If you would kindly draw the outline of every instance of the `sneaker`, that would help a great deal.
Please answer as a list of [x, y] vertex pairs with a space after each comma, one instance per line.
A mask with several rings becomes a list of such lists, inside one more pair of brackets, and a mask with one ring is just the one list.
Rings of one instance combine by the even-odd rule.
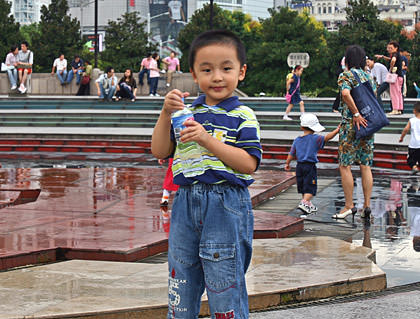
[[135, 98], [134, 98], [130, 100], [133, 102], [135, 102]]
[[22, 92], [24, 89], [25, 88], [23, 84], [21, 84], [18, 89], [18, 91], [22, 93]]
[[19, 88], [19, 90], [23, 95], [27, 90], [27, 89], [24, 85], [23, 88]]
[[316, 213], [318, 211], [318, 207], [317, 207], [311, 203], [310, 202], [309, 208], [310, 206], [311, 213]]
[[283, 120], [293, 121], [291, 120], [294, 120], [287, 115], [284, 115], [283, 118]]
[[160, 97], [160, 95], [156, 93], [156, 94], [153, 95], [156, 97]]
[[169, 87], [170, 85], [170, 83], [166, 83], [166, 86]]
[[150, 97], [153, 97], [155, 95], [153, 94], [149, 94]]
[[302, 202], [304, 201], [301, 201], [298, 206], [298, 208], [306, 214], [311, 214], [311, 210], [310, 206], [304, 203]]
[[14, 84], [11, 88], [11, 90], [16, 90], [17, 88], [16, 84], [15, 86]]

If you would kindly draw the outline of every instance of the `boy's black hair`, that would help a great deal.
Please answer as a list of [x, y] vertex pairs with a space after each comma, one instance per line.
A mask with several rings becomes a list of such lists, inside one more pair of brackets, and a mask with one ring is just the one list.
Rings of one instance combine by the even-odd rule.
[[105, 71], [105, 73], [107, 73], [111, 72], [112, 69], [113, 71], [113, 67], [112, 66], [108, 66]]
[[80, 58], [80, 56], [76, 54], [75, 56], [74, 54], [74, 59], [79, 58]]
[[355, 68], [359, 68], [364, 69], [366, 65], [366, 54], [364, 49], [358, 45], [350, 45], [346, 50], [345, 59], [347, 66], [349, 70], [354, 67]]
[[24, 44], [28, 49], [29, 47], [29, 45], [27, 41], [22, 41], [21, 44]]
[[226, 30], [212, 30], [201, 33], [197, 36], [193, 41], [190, 48], [189, 55], [188, 59], [190, 68], [193, 69], [196, 55], [197, 51], [202, 48], [211, 45], [218, 44], [231, 46], [235, 48], [237, 53], [237, 57], [240, 62], [241, 68], [246, 62], [246, 53], [244, 45], [241, 41], [235, 34], [230, 31]]
[[414, 105], [414, 107], [413, 107], [416, 112], [419, 113], [420, 113], [420, 102], [416, 102]]
[[152, 55], [152, 53], [148, 52], [146, 55], [146, 57], [151, 57]]
[[153, 53], [152, 56], [153, 60], [154, 59], [158, 56], [158, 53]]
[[308, 130], [312, 132], [313, 133], [315, 133], [315, 131], [308, 127], [301, 126], [302, 129]]
[[10, 52], [14, 52], [18, 47], [17, 45], [12, 45], [10, 49]]

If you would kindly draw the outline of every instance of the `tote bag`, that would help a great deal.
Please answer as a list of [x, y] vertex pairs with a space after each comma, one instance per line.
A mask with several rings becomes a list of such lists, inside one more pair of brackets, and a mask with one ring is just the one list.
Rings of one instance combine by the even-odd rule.
[[398, 75], [396, 74], [391, 73], [387, 73], [385, 81], [386, 81], [386, 82], [391, 84], [396, 82], [397, 80]]
[[389, 125], [389, 121], [384, 112], [382, 108], [379, 104], [377, 100], [374, 92], [371, 86], [369, 81], [362, 83], [360, 79], [355, 71], [351, 71], [359, 84], [359, 85], [351, 90], [351, 95], [357, 107], [359, 112], [367, 121], [367, 127], [360, 126], [359, 130], [355, 125], [356, 135], [357, 139], [372, 135], [383, 127]]

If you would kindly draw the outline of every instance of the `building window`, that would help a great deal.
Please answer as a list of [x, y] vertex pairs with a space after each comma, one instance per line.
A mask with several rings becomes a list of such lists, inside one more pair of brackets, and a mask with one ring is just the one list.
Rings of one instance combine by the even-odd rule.
[[331, 14], [332, 12], [332, 8], [330, 7], [328, 7], [328, 13]]
[[326, 14], [327, 12], [327, 8], [325, 7], [323, 7], [323, 14]]
[[318, 7], [318, 14], [321, 14], [321, 7]]

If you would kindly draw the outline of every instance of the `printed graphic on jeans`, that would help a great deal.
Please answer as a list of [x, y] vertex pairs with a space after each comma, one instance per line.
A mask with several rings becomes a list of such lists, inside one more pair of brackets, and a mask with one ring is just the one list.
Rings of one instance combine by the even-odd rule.
[[181, 298], [179, 294], [178, 295], [178, 290], [180, 285], [184, 285], [186, 284], [186, 280], [178, 279], [175, 278], [175, 270], [173, 269], [170, 276], [169, 277], [169, 288], [168, 286], [169, 302], [170, 307], [172, 310], [174, 314], [175, 310], [177, 312], [186, 312], [189, 310], [186, 308], [182, 308], [178, 307], [181, 301]]

